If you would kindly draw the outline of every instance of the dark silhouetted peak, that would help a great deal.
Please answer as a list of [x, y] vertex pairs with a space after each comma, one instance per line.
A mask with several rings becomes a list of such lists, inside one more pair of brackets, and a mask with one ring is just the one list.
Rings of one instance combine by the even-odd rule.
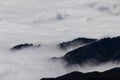
[[36, 47], [40, 47], [42, 45], [34, 45], [31, 43], [32, 44], [25, 43], [24, 44], [20, 44], [15, 46], [10, 49], [13, 50], [20, 50], [25, 48]]
[[103, 72], [95, 72], [97, 71], [93, 72], [86, 73], [76, 72], [77, 71], [69, 73], [59, 77], [55, 78], [44, 78], [40, 80], [120, 80], [120, 75], [119, 77], [120, 73], [120, 68], [116, 68]]
[[91, 43], [97, 41], [97, 39], [85, 38], [78, 38], [76, 39], [75, 39], [71, 41], [60, 43], [58, 46], [62, 49], [67, 50], [68, 48], [72, 48], [79, 47], [81, 44], [81, 46], [85, 44]]
[[115, 73], [120, 75], [120, 68], [118, 67], [111, 69], [104, 72], [105, 73], [111, 73], [112, 71], [113, 75]]
[[120, 37], [115, 37], [113, 38], [105, 38], [95, 42], [82, 47], [76, 49], [67, 53], [64, 57], [62, 57], [64, 60], [68, 62], [68, 64], [84, 64], [86, 62], [92, 62], [96, 64], [102, 63], [110, 61], [120, 61]]
[[42, 80], [57, 80], [54, 78], [41, 78], [43, 79], [39, 79]]

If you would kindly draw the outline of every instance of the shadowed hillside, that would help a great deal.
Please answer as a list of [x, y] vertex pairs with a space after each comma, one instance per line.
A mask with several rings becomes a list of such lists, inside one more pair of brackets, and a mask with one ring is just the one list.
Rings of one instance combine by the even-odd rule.
[[120, 59], [120, 37], [116, 37], [112, 38], [105, 38], [98, 41], [85, 46], [79, 48], [69, 52], [65, 55], [63, 55], [65, 56], [61, 58], [67, 62], [69, 63], [67, 64], [82, 64], [86, 62], [92, 62], [96, 64], [102, 63], [110, 61], [119, 61]]
[[64, 75], [62, 76], [60, 76], [56, 78], [44, 78], [40, 80], [120, 80], [120, 75], [119, 77], [120, 73], [120, 68], [116, 68], [103, 72], [95, 72], [97, 71], [93, 72], [85, 73], [75, 71]]

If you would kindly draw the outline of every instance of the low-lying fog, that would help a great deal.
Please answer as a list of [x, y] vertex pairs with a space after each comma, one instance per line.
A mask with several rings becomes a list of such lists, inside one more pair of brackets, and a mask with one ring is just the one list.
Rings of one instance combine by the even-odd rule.
[[[110, 36], [116, 36], [120, 35], [120, 5], [119, 0], [105, 0], [107, 1], [101, 0], [4, 0], [0, 1], [0, 80], [38, 80], [43, 77], [54, 77], [59, 76], [72, 71], [76, 70], [84, 72], [95, 71], [93, 70], [103, 71], [119, 65], [114, 64], [110, 62], [100, 66], [94, 67], [86, 66], [82, 67], [78, 66], [75, 66], [71, 68], [65, 68], [65, 63], [60, 61], [54, 62], [51, 61], [50, 58], [55, 56], [60, 57], [58, 56], [62, 56], [68, 51], [63, 51], [59, 49], [58, 49], [56, 45], [64, 41], [68, 41], [78, 37], [99, 38]], [[21, 43], [28, 43], [39, 44], [43, 45], [39, 48], [34, 48], [25, 49], [18, 51], [11, 51], [10, 48]]]
[[93, 67], [91, 63], [91, 65], [87, 65], [87, 63], [85, 66], [81, 67], [77, 65], [70, 67], [65, 67], [65, 62], [61, 61], [54, 61], [50, 60], [51, 57], [58, 56], [56, 57], [63, 56], [66, 52], [67, 51], [59, 50], [55, 45], [51, 44], [44, 44], [39, 48], [31, 48], [15, 51], [11, 51], [8, 49], [2, 49], [0, 55], [0, 79], [3, 80], [35, 80], [39, 80], [40, 78], [47, 77], [54, 77], [59, 76], [65, 74], [69, 72], [76, 71], [86, 72], [95, 71], [102, 71], [110, 69], [115, 67], [120, 66], [120, 65], [114, 64], [110, 62], [102, 65], [96, 66]]

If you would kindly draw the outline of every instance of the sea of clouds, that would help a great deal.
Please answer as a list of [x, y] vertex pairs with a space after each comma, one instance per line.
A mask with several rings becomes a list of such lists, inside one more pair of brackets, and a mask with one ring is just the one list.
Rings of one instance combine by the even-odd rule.
[[[0, 80], [38, 80], [43, 77], [55, 77], [75, 70], [84, 72], [95, 71], [93, 70], [102, 71], [118, 66], [120, 66], [110, 62], [96, 67], [87, 66], [83, 67], [77, 66], [66, 68], [64, 62], [58, 61], [54, 62], [50, 60], [50, 58], [56, 56], [56, 57], [60, 57], [64, 55], [67, 51], [63, 51], [59, 49], [56, 45], [64, 41], [68, 41], [78, 37], [100, 38], [104, 37], [113, 36], [119, 36], [120, 34], [120, 1], [118, 0], [0, 0]], [[39, 44], [43, 45], [39, 48], [34, 48], [24, 49], [20, 51], [11, 51], [10, 48], [21, 43], [28, 43]]]

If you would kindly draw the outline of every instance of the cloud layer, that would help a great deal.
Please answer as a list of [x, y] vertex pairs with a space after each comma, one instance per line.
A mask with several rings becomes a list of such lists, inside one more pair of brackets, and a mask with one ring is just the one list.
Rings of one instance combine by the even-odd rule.
[[[107, 1], [99, 0], [9, 0], [1, 0], [0, 3], [0, 80], [38, 80], [43, 77], [52, 77], [61, 75], [74, 70], [79, 70], [85, 72], [85, 71], [96, 70], [102, 69], [102, 70], [114, 67], [115, 65], [111, 64], [113, 63], [106, 64], [106, 67], [102, 66], [94, 68], [81, 68], [78, 66], [69, 69], [64, 67], [64, 63], [60, 62], [52, 62], [48, 59], [54, 56], [63, 56], [66, 52], [60, 50], [56, 48], [56, 44], [60, 43], [64, 41], [68, 41], [78, 37], [82, 37], [99, 38], [107, 36], [116, 36], [120, 34], [120, 22], [119, 24], [120, 18], [119, 12], [120, 5], [118, 0], [111, 0]], [[39, 48], [35, 49], [29, 48], [31, 49], [20, 50], [22, 51], [14, 52], [10, 51], [10, 48], [14, 46], [23, 43], [27, 43], [42, 44], [43, 46]]]

